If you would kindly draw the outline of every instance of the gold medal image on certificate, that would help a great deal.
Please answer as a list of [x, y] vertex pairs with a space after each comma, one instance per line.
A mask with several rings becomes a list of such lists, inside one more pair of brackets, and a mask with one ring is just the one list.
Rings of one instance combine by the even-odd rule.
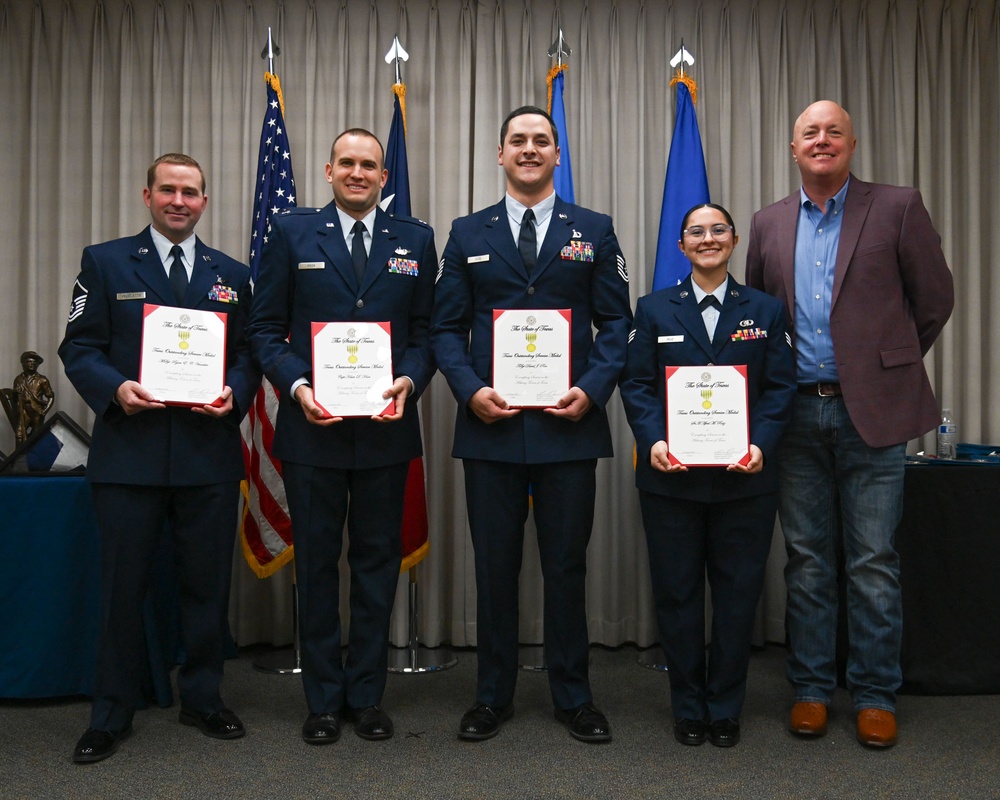
[[392, 398], [387, 400], [381, 396], [393, 384], [391, 340], [391, 327], [389, 322], [312, 322], [313, 382], [314, 400], [329, 417], [368, 417], [393, 413], [395, 403]]
[[227, 313], [220, 312], [144, 304], [139, 381], [158, 401], [172, 405], [211, 405], [221, 397], [225, 383]]
[[571, 373], [571, 309], [533, 310], [508, 310], [494, 309], [493, 366], [493, 387], [511, 408], [551, 408], [570, 389]]
[[665, 367], [666, 395], [666, 438], [670, 462], [687, 466], [726, 466], [736, 463], [746, 464], [750, 460], [747, 370], [745, 365], [730, 366], [711, 366]]

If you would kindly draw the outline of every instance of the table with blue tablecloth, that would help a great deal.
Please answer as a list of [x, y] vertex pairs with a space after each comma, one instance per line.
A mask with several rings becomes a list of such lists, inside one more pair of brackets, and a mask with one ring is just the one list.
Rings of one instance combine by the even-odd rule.
[[[100, 608], [100, 540], [89, 487], [82, 475], [54, 474], [50, 476], [7, 476], [0, 478], [0, 544], [5, 556], [0, 567], [0, 608], [4, 613], [0, 630], [0, 698], [36, 698], [91, 694], [96, 658]], [[144, 678], [144, 696], [159, 705], [168, 706], [173, 702], [169, 672], [178, 659], [176, 580], [165, 536], [145, 608], [149, 669]]]

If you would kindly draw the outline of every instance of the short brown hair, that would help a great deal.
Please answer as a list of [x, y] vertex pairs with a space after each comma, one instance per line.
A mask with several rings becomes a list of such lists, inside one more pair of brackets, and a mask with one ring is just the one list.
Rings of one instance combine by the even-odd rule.
[[166, 163], [197, 168], [201, 177], [201, 191], [204, 195], [206, 187], [206, 181], [204, 172], [199, 163], [194, 159], [186, 154], [174, 153], [167, 153], [160, 156], [148, 167], [147, 174], [147, 188], [152, 190], [156, 177], [156, 171], [159, 165]]
[[382, 166], [384, 169], [385, 163], [385, 152], [381, 142], [375, 134], [364, 128], [356, 127], [345, 130], [333, 140], [331, 147], [330, 162], [333, 163], [334, 157], [334, 150], [337, 142], [342, 138], [349, 135], [367, 138], [375, 140], [379, 147], [381, 155]]

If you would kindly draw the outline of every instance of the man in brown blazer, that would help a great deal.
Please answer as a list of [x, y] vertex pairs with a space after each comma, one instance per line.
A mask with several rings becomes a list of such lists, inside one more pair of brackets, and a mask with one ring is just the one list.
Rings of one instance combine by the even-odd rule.
[[822, 100], [807, 107], [795, 122], [791, 152], [802, 176], [802, 189], [753, 215], [749, 239], [745, 283], [784, 300], [796, 357], [798, 392], [779, 458], [779, 512], [789, 559], [785, 574], [788, 588], [787, 624], [790, 646], [787, 673], [796, 695], [788, 726], [803, 737], [824, 735], [827, 725], [827, 707], [837, 683], [836, 642], [840, 553], [846, 566], [848, 638], [847, 683], [857, 713], [857, 740], [871, 747], [887, 747], [896, 743], [895, 693], [901, 683], [900, 650], [902, 623], [898, 557], [892, 539], [902, 512], [905, 443], [934, 427], [940, 415], [922, 361], [951, 314], [954, 299], [952, 278], [934, 228], [917, 189], [865, 183], [850, 174], [850, 161], [856, 145], [851, 117], [836, 103]]

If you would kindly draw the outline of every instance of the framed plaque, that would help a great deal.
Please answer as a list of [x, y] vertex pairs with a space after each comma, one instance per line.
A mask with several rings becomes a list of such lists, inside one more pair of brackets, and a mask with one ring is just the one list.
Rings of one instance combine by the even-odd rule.
[[749, 460], [749, 425], [747, 371], [744, 365], [732, 366], [713, 366], [665, 367], [666, 396], [666, 430], [670, 463], [688, 466], [725, 466], [736, 463], [746, 464]]
[[312, 322], [313, 375], [312, 384], [315, 402], [331, 417], [368, 417], [393, 413], [395, 405], [394, 399], [383, 399], [382, 394], [393, 385], [391, 338], [390, 322]]
[[211, 405], [221, 397], [225, 384], [227, 313], [220, 312], [144, 304], [142, 340], [139, 381], [158, 401], [171, 405]]
[[571, 309], [538, 310], [508, 310], [494, 309], [493, 387], [511, 407], [532, 408], [552, 407], [570, 389], [571, 373]]

